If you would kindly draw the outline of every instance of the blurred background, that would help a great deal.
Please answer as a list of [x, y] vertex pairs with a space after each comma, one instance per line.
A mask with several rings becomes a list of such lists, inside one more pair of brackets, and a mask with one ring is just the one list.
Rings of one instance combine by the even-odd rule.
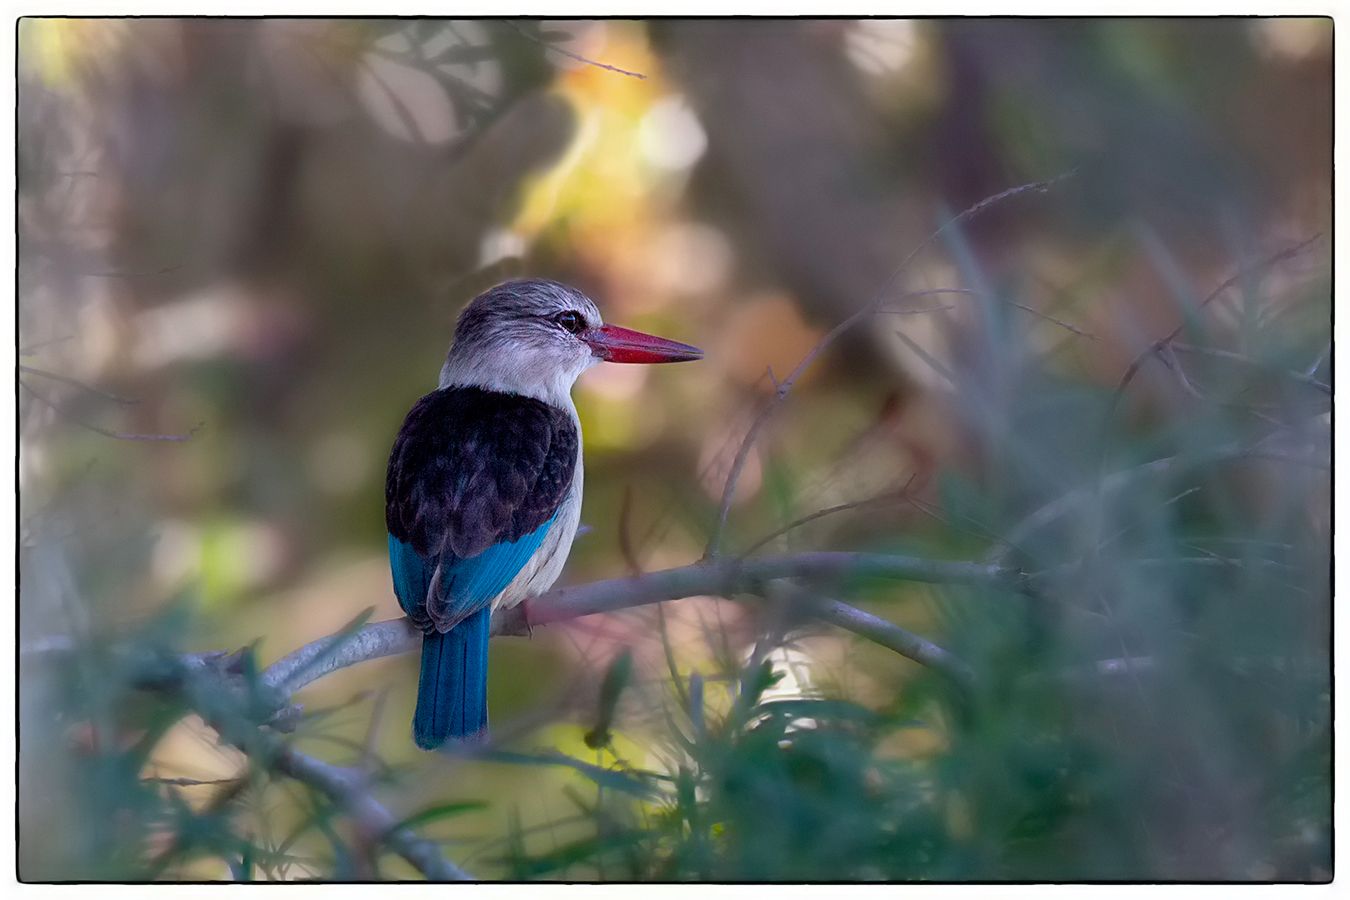
[[[409, 739], [418, 659], [398, 656], [342, 670], [303, 690], [304, 715], [284, 739], [326, 761], [365, 768], [378, 798], [477, 878], [600, 880], [1330, 879], [1330, 805], [1331, 20], [571, 21], [24, 19], [19, 24], [20, 874], [25, 880], [411, 878], [419, 874], [317, 794], [220, 741], [185, 699], [144, 689], [144, 656], [248, 647], [260, 666], [359, 617], [397, 617], [383, 538], [383, 465], [404, 412], [433, 385], [459, 310], [474, 294], [513, 275], [554, 276], [595, 296], [607, 319], [703, 346], [706, 360], [682, 367], [595, 367], [575, 389], [588, 458], [583, 526], [563, 581], [579, 583], [696, 561], [711, 535], [733, 455], [774, 386], [832, 326], [879, 297], [887, 303], [810, 367], [763, 431], [738, 483], [722, 548], [735, 555], [839, 548], [1008, 563], [1032, 574], [1029, 592], [843, 577], [805, 589], [855, 604], [940, 644], [970, 667], [973, 688], [849, 634], [788, 615], [785, 597], [693, 598], [555, 625], [493, 642], [493, 746], [464, 758], [421, 755]], [[959, 212], [1020, 183], [1069, 177], [1011, 197], [930, 236]]]

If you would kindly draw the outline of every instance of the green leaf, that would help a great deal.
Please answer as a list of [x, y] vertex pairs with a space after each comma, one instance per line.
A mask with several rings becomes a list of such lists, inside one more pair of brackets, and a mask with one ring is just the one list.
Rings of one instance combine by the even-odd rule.
[[657, 796], [657, 790], [645, 781], [624, 772], [603, 768], [556, 752], [537, 755], [524, 754], [507, 751], [494, 751], [483, 758], [504, 762], [527, 765], [559, 765], [573, 769], [602, 787], [613, 788], [622, 792], [647, 799]]
[[413, 814], [398, 822], [390, 828], [390, 832], [405, 828], [416, 828], [437, 821], [489, 808], [489, 804], [482, 801], [462, 801], [433, 805]]
[[612, 737], [610, 730], [618, 701], [632, 674], [632, 651], [626, 648], [610, 665], [603, 680], [600, 691], [597, 723], [583, 738], [587, 746], [593, 749], [599, 749], [610, 744]]

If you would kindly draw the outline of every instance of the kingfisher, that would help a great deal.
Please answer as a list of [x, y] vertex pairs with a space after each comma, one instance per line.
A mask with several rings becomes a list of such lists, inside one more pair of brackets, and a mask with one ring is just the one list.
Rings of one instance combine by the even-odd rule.
[[562, 570], [579, 524], [583, 479], [581, 430], [570, 390], [581, 373], [597, 363], [664, 363], [701, 359], [697, 347], [604, 323], [594, 301], [577, 289], [552, 280], [523, 279], [501, 283], [473, 299], [460, 316], [435, 390], [416, 401], [403, 422], [391, 451], [386, 480], [386, 519], [393, 586], [401, 607], [424, 636], [412, 736], [419, 747], [431, 750], [450, 740], [474, 740], [486, 734], [488, 654], [491, 614], [549, 589]]

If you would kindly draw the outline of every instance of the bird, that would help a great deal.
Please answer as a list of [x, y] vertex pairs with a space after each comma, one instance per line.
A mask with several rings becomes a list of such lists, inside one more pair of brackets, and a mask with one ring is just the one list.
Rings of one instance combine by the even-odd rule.
[[461, 312], [435, 389], [415, 402], [403, 421], [390, 453], [384, 494], [389, 556], [394, 591], [402, 609], [423, 636], [413, 731], [415, 745], [429, 751], [450, 742], [477, 742], [486, 738], [488, 649], [492, 613], [547, 590], [561, 574], [580, 520], [583, 480], [581, 427], [570, 392], [578, 376], [597, 363], [667, 363], [701, 359], [703, 352], [694, 346], [605, 323], [594, 301], [580, 290], [557, 281], [535, 278], [503, 282], [476, 296]]

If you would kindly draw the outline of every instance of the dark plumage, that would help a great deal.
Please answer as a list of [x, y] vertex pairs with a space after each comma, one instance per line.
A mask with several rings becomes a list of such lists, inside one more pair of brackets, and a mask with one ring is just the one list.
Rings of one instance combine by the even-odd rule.
[[473, 387], [450, 387], [423, 396], [409, 412], [393, 446], [386, 480], [386, 516], [395, 589], [402, 609], [425, 634], [413, 735], [419, 746], [431, 749], [453, 736], [462, 738], [481, 733], [487, 724], [486, 683], [491, 604], [535, 554], [550, 529], [574, 477], [580, 437], [570, 414], [537, 399]]
[[581, 373], [598, 362], [639, 363], [677, 362], [699, 358], [702, 351], [681, 343], [604, 323], [593, 301], [574, 288], [541, 278], [504, 282], [478, 296], [462, 311], [435, 390], [419, 400], [407, 415], [391, 453], [386, 484], [386, 516], [391, 574], [400, 605], [425, 636], [412, 735], [419, 746], [428, 749], [486, 732], [488, 651], [493, 607], [510, 607], [548, 588], [560, 575], [579, 523], [581, 499], [580, 435], [570, 391]]
[[[420, 398], [407, 415], [392, 449], [386, 480], [386, 523], [390, 535], [411, 547], [432, 566], [475, 557], [497, 544], [516, 541], [536, 530], [553, 516], [571, 484], [577, 459], [579, 438], [575, 423], [566, 412], [532, 398], [468, 387], [440, 389]], [[440, 615], [441, 598], [427, 598], [414, 610], [400, 597], [413, 619], [429, 616], [443, 632], [455, 623]]]

